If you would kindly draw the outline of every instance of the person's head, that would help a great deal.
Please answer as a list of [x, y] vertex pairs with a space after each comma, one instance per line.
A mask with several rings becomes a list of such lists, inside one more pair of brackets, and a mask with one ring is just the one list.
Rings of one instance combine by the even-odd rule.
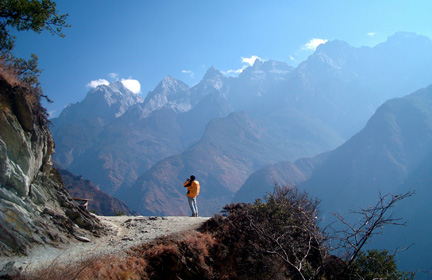
[[195, 180], [195, 176], [193, 175], [191, 175], [190, 178], [191, 181], [194, 181]]

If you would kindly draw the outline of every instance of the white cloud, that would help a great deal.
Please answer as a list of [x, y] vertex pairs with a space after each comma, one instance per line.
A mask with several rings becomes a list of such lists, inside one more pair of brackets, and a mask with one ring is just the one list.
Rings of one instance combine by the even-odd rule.
[[103, 79], [97, 79], [99, 80], [95, 80], [91, 81], [88, 85], [87, 83], [87, 87], [94, 88], [95, 88], [100, 85], [109, 85], [109, 82], [107, 80]]
[[117, 81], [118, 79], [119, 74], [117, 73], [109, 73], [108, 75], [112, 80]]
[[376, 32], [370, 32], [366, 34], [369, 36], [375, 36], [376, 34]]
[[245, 65], [244, 67], [240, 69], [234, 70], [221, 71], [224, 75], [229, 76], [234, 76], [232, 75], [240, 74], [246, 67]]
[[195, 73], [193, 71], [187, 70], [182, 70], [182, 73], [189, 75], [191, 78], [194, 78]]
[[252, 66], [255, 62], [257, 59], [261, 61], [261, 58], [257, 56], [253, 55], [251, 57], [247, 58], [241, 57], [242, 61], [242, 63], [246, 63], [250, 65], [248, 66]]
[[[122, 84], [128, 89], [132, 91], [132, 92], [136, 94], [141, 92], [141, 86], [138, 80], [133, 79], [129, 78], [130, 79], [121, 79]], [[105, 79], [97, 79], [99, 80], [94, 80], [87, 84], [87, 87], [94, 88], [95, 88], [101, 85], [107, 85], [107, 87], [110, 83]], [[108, 75], [112, 80], [117, 81], [118, 81], [119, 74], [115, 73], [109, 73]]]
[[324, 44], [329, 41], [327, 39], [323, 39], [313, 38], [307, 43], [303, 46], [303, 49], [310, 50], [316, 50], [316, 49], [319, 45]]
[[141, 92], [141, 86], [139, 81], [134, 79], [122, 79], [121, 82], [125, 87], [134, 93], [137, 94]]
[[238, 69], [233, 69], [225, 71], [221, 71], [224, 75], [229, 76], [231, 76], [242, 73], [244, 69], [245, 69], [249, 66], [253, 66], [256, 60], [258, 60], [262, 61], [263, 60], [259, 57], [255, 55], [250, 56], [252, 57], [241, 57], [241, 60], [243, 64], [242, 68]]

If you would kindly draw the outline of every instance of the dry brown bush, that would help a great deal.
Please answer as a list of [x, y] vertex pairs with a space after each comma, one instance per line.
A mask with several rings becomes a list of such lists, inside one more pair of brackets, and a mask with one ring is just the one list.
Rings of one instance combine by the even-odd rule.
[[150, 279], [188, 279], [192, 280], [197, 279], [215, 279], [212, 267], [212, 260], [209, 253], [212, 249], [215, 241], [212, 235], [195, 232], [189, 232], [181, 238], [175, 237], [163, 237], [151, 243], [141, 245], [136, 247], [131, 250], [131, 254], [136, 257], [141, 257], [148, 263], [147, 270]]
[[12, 86], [18, 86], [16, 85], [23, 86], [23, 82], [19, 80], [17, 73], [10, 68], [6, 66], [5, 62], [2, 60], [0, 60], [0, 79], [3, 79]]
[[38, 86], [33, 86], [21, 80], [17, 72], [2, 60], [0, 60], [0, 83], [2, 84], [0, 90], [0, 109], [3, 111], [7, 111], [11, 112], [11, 104], [16, 102], [14, 95], [18, 95], [18, 99], [24, 98], [31, 110], [34, 119], [38, 124], [43, 125], [50, 123], [49, 119], [49, 115], [45, 107], [41, 103], [41, 99], [44, 98], [47, 102], [52, 103], [50, 99], [42, 93], [42, 89]]
[[94, 256], [89, 258], [85, 258], [75, 263], [63, 264], [55, 261], [48, 265], [40, 267], [39, 269], [30, 271], [24, 271], [21, 276], [14, 278], [17, 280], [28, 280], [32, 279], [49, 280], [59, 279], [66, 280], [73, 280], [108, 279], [125, 280], [148, 279], [145, 272], [147, 265], [147, 263], [142, 259], [130, 256], [125, 257], [121, 257], [117, 255], [109, 255], [105, 256]]

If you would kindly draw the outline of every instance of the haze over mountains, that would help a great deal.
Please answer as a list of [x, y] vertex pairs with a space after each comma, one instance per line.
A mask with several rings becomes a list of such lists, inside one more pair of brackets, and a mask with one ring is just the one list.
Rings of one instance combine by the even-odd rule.
[[[62, 167], [91, 180], [103, 190], [122, 199], [134, 210], [144, 214], [176, 215], [188, 213], [182, 182], [191, 174], [195, 174], [203, 187], [199, 202], [201, 215], [210, 215], [219, 211], [224, 204], [229, 202], [252, 173], [270, 164], [313, 156], [334, 149], [362, 129], [377, 108], [388, 99], [403, 96], [431, 83], [432, 42], [429, 38], [411, 33], [397, 33], [375, 47], [353, 47], [342, 41], [332, 41], [318, 47], [314, 54], [296, 68], [282, 62], [257, 60], [253, 66], [245, 69], [238, 77], [226, 77], [214, 68], [209, 69], [201, 82], [192, 87], [168, 76], [143, 100], [117, 83], [99, 87], [91, 91], [83, 101], [69, 106], [53, 122], [53, 133], [57, 150], [55, 158]], [[304, 181], [313, 170], [314, 163], [303, 161], [303, 168], [287, 163], [297, 174], [292, 183]]]
[[[432, 192], [432, 85], [404, 97], [392, 99], [381, 105], [362, 130], [336, 149], [313, 158], [300, 159], [293, 163], [284, 162], [269, 166], [252, 174], [235, 196], [234, 201], [251, 201], [272, 191], [272, 180], [282, 184], [296, 184], [311, 194], [321, 199], [321, 208], [325, 225], [330, 223], [332, 216], [327, 213], [338, 213], [349, 217], [349, 211], [376, 205], [380, 191], [384, 195], [389, 193], [400, 194], [415, 190], [416, 194], [397, 205], [395, 217], [403, 218], [407, 223], [407, 227], [386, 228], [386, 235], [374, 240], [370, 247], [393, 249], [414, 244], [408, 251], [400, 254], [401, 266], [406, 269], [421, 268], [426, 271], [431, 271], [430, 260], [423, 258], [429, 254], [431, 247], [430, 235], [432, 231], [430, 220], [432, 213], [432, 207], [429, 202]], [[347, 218], [352, 222], [355, 217]]]

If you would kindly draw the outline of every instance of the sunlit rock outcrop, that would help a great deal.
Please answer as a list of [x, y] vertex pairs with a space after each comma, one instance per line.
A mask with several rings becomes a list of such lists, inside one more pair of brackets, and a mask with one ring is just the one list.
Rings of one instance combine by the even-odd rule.
[[36, 94], [30, 89], [21, 85], [0, 72], [0, 233], [0, 255], [10, 255], [16, 253], [26, 253], [30, 247], [36, 244], [49, 244], [53, 245], [59, 242], [66, 242], [71, 238], [78, 238], [83, 237], [92, 238], [101, 228], [98, 220], [80, 207], [71, 197], [64, 187], [59, 174], [56, 169], [52, 168], [51, 157], [54, 152], [54, 142], [42, 107]]

